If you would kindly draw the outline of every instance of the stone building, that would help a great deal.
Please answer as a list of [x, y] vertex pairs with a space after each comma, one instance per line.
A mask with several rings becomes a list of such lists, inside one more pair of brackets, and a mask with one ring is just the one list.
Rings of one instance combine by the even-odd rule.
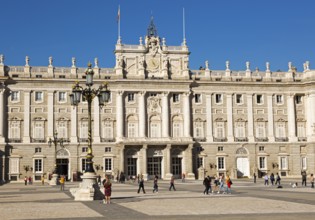
[[[97, 58], [94, 62], [94, 83], [96, 87], [107, 81], [111, 92], [111, 99], [103, 108], [99, 108], [97, 99], [93, 99], [92, 114], [94, 169], [100, 175], [111, 174], [115, 176], [122, 172], [129, 176], [143, 175], [149, 179], [156, 174], [167, 180], [173, 175], [179, 179], [184, 173], [187, 179], [202, 178], [206, 175], [227, 174], [233, 177], [250, 177], [255, 173], [260, 176], [266, 173], [277, 173], [289, 177], [300, 176], [302, 169], [309, 174], [315, 171], [315, 70], [310, 70], [308, 60], [304, 64], [304, 72], [298, 72], [290, 62], [286, 72], [271, 72], [268, 62], [264, 71], [251, 70], [250, 63], [246, 61], [245, 70], [232, 71], [227, 60], [225, 70], [212, 70], [206, 60], [204, 68], [197, 70], [189, 69], [189, 50], [184, 39], [181, 46], [168, 46], [165, 39], [158, 36], [152, 20], [144, 40], [140, 37], [139, 44], [133, 45], [123, 44], [120, 38], [115, 46], [116, 64], [114, 68], [99, 68]], [[53, 171], [56, 157], [58, 174], [65, 174], [69, 180], [75, 180], [80, 173], [84, 172], [87, 152], [88, 125], [87, 102], [83, 100], [77, 107], [71, 107], [69, 97], [75, 81], [85, 82], [85, 68], [78, 68], [74, 57], [71, 67], [55, 67], [51, 56], [48, 61], [48, 66], [30, 66], [30, 58], [26, 57], [25, 66], [6, 66], [3, 54], [0, 58], [0, 176], [2, 181], [20, 181], [26, 176], [31, 176], [38, 181], [42, 175], [48, 176]], [[57, 144], [57, 148], [48, 144], [49, 139], [53, 137], [55, 130], [64, 141], [63, 147]]]

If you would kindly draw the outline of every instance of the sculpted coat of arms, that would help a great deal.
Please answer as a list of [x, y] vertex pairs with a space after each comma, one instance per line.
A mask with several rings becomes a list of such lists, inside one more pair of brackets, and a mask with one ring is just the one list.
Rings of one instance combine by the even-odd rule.
[[160, 113], [161, 111], [160, 98], [155, 96], [153, 97], [149, 97], [148, 100], [148, 112], [153, 113]]

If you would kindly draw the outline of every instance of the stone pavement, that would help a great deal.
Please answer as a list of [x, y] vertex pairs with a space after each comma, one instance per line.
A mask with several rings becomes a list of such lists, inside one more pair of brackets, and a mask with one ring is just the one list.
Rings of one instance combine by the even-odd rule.
[[264, 187], [260, 179], [256, 185], [248, 180], [233, 180], [232, 190], [232, 194], [218, 194], [202, 195], [203, 187], [201, 181], [195, 181], [184, 183], [177, 181], [175, 184], [177, 191], [168, 191], [169, 182], [165, 181], [159, 181], [159, 193], [152, 193], [152, 182], [145, 182], [146, 194], [137, 194], [137, 183], [131, 183], [121, 184], [113, 183], [112, 204], [104, 205], [101, 201], [83, 202], [74, 201], [69, 192], [69, 188], [76, 187], [79, 183], [66, 183], [66, 187], [65, 191], [61, 192], [58, 186], [41, 185], [36, 183], [32, 185], [25, 186], [21, 183], [11, 183], [0, 186], [0, 219], [85, 219], [89, 220], [96, 219], [206, 219], [214, 218], [219, 219], [261, 219], [272, 218], [272, 220], [286, 218], [286, 220], [299, 218], [308, 219], [313, 219], [315, 214], [315, 190], [308, 187], [291, 188], [288, 182], [298, 182], [295, 180], [287, 180], [283, 182], [283, 189], [278, 189], [273, 186]]

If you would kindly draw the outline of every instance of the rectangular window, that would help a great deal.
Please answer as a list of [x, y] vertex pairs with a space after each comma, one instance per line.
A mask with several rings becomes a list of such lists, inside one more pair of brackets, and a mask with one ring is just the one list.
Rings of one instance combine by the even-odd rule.
[[302, 104], [302, 95], [297, 95], [296, 94], [295, 99], [296, 104]]
[[60, 121], [58, 125], [58, 136], [59, 138], [63, 138], [66, 139], [67, 137], [67, 122], [65, 121]]
[[16, 140], [20, 139], [20, 122], [18, 121], [12, 121], [11, 124], [9, 132], [9, 138], [12, 139], [18, 139]]
[[197, 160], [197, 168], [203, 167], [203, 157], [198, 157]]
[[40, 140], [44, 139], [44, 123], [41, 121], [35, 121], [34, 128], [34, 139], [38, 139]]
[[219, 124], [218, 122], [215, 130], [216, 132], [216, 138], [224, 138], [225, 136], [224, 129], [224, 125], [221, 121]]
[[239, 94], [236, 94], [236, 103], [238, 104], [242, 104], [243, 102], [243, 95]]
[[264, 146], [259, 146], [259, 151], [262, 152], [264, 151]]
[[135, 137], [136, 133], [135, 132], [135, 124], [133, 123], [128, 123], [128, 137]]
[[235, 137], [240, 138], [244, 138], [245, 136], [245, 124], [243, 123], [237, 123], [235, 129]]
[[264, 157], [259, 157], [259, 169], [266, 169], [266, 158]]
[[195, 122], [195, 136], [196, 138], [200, 138], [204, 137], [203, 130], [203, 122]]
[[301, 166], [302, 170], [306, 170], [307, 168], [307, 158], [305, 157], [301, 157]]
[[40, 102], [43, 101], [43, 92], [36, 91], [35, 94], [35, 100], [36, 102]]
[[105, 163], [104, 165], [105, 169], [105, 173], [107, 171], [111, 171], [112, 169], [112, 158], [105, 158], [104, 164]]
[[86, 163], [87, 159], [85, 158], [81, 158], [81, 172], [85, 172], [86, 168]]
[[35, 148], [35, 153], [41, 153], [41, 149], [42, 148], [39, 147]]
[[279, 104], [283, 104], [283, 95], [276, 95], [276, 103]]
[[112, 139], [113, 137], [113, 133], [112, 122], [107, 121], [104, 123], [103, 132], [103, 138], [108, 139]]
[[153, 97], [157, 96], [157, 93], [150, 93], [150, 96]]
[[173, 102], [175, 103], [179, 102], [179, 94], [173, 94]]
[[15, 174], [19, 173], [19, 158], [10, 158], [10, 173]]
[[173, 123], [173, 137], [180, 137], [181, 136], [180, 127], [180, 123]]
[[88, 137], [88, 122], [86, 121], [82, 121], [81, 123], [80, 134], [80, 138], [83, 139], [87, 139]]
[[107, 153], [111, 152], [111, 147], [105, 147], [105, 153]]
[[41, 173], [42, 171], [42, 159], [35, 159], [34, 162], [34, 169], [35, 173]]
[[59, 102], [65, 102], [66, 100], [66, 92], [59, 92], [59, 99], [58, 97]]
[[256, 133], [256, 137], [259, 138], [264, 138], [265, 136], [265, 123], [263, 122], [257, 122]]
[[128, 102], [133, 102], [135, 101], [134, 97], [135, 99], [135, 94], [133, 93], [128, 93]]
[[256, 96], [256, 103], [258, 104], [262, 104], [263, 102], [263, 96], [259, 94], [257, 95]]
[[297, 128], [297, 136], [300, 137], [306, 137], [304, 123], [298, 123]]
[[287, 157], [280, 157], [280, 169], [283, 170], [287, 169]]
[[151, 132], [151, 137], [154, 137], [152, 138], [156, 137], [160, 137], [160, 131], [159, 133], [160, 129], [159, 123], [151, 123], [151, 129], [149, 130], [151, 130], [150, 134]]
[[216, 103], [217, 104], [221, 104], [222, 102], [222, 94], [216, 94], [215, 97], [216, 101], [215, 99]]
[[277, 126], [276, 133], [276, 137], [281, 138], [282, 138], [286, 137], [285, 130], [285, 124], [283, 123], [278, 123]]
[[226, 158], [222, 157], [218, 157], [218, 162], [217, 160], [218, 164], [217, 166], [219, 170], [224, 170], [225, 168], [225, 164], [224, 159]]
[[222, 147], [224, 146], [218, 146], [218, 152], [222, 152], [224, 148]]
[[195, 103], [201, 103], [201, 94], [195, 94]]
[[88, 147], [82, 147], [82, 153], [83, 153], [88, 151]]
[[19, 92], [17, 91], [12, 91], [11, 94], [11, 101], [19, 101]]

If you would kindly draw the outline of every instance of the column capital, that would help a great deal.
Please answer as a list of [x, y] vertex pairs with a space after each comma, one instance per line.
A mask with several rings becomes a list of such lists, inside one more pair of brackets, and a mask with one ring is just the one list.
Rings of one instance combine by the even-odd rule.
[[146, 91], [140, 91], [137, 93], [141, 96], [144, 96], [146, 93]]
[[185, 97], [189, 97], [189, 96], [191, 93], [191, 91], [186, 91], [181, 94]]
[[167, 91], [162, 91], [161, 95], [163, 96], [161, 97], [166, 97], [171, 93]]
[[117, 93], [118, 95], [122, 96], [124, 92], [123, 90], [118, 90]]

